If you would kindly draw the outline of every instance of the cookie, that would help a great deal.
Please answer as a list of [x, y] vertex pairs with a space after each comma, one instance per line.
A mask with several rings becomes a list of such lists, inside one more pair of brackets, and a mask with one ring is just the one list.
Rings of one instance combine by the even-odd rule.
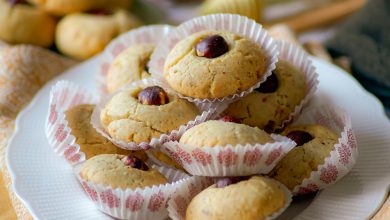
[[95, 156], [101, 154], [130, 154], [135, 155], [144, 161], [146, 161], [147, 157], [144, 151], [130, 151], [122, 149], [117, 147], [102, 136], [93, 128], [90, 122], [92, 113], [95, 106], [88, 104], [81, 104], [69, 109], [65, 112], [66, 118], [68, 122], [68, 126], [72, 129], [72, 133], [76, 139], [76, 143], [80, 145], [80, 151], [84, 152], [87, 160], [88, 159]]
[[113, 9], [118, 8], [128, 8], [131, 4], [133, 0], [27, 0], [36, 5], [41, 9], [51, 14], [58, 15], [63, 16], [61, 15], [66, 15], [72, 13], [79, 12], [88, 11], [101, 8], [105, 8], [105, 9], [109, 8]]
[[201, 192], [193, 198], [186, 210], [186, 220], [201, 219], [218, 220], [222, 219], [227, 220], [243, 219], [244, 220], [262, 220], [278, 211], [285, 206], [288, 199], [284, 191], [276, 181], [266, 177], [258, 176], [254, 176], [247, 180], [244, 180], [222, 187], [215, 184]]
[[89, 181], [95, 184], [100, 184], [104, 186], [110, 186], [113, 188], [120, 188], [125, 189], [129, 188], [133, 190], [137, 188], [144, 188], [167, 183], [167, 179], [159, 172], [135, 157], [113, 154], [103, 154], [94, 157], [88, 160], [82, 165], [80, 173], [81, 176], [84, 180]]
[[140, 25], [139, 21], [127, 11], [123, 10], [118, 10], [111, 14], [95, 14], [77, 13], [68, 15], [61, 19], [56, 29], [56, 36], [55, 41], [58, 48], [61, 52], [67, 55], [80, 60], [89, 58], [102, 51], [111, 40], [120, 34]]
[[48, 47], [53, 44], [56, 22], [54, 18], [38, 9], [27, 4], [12, 4], [7, 1], [2, 0], [0, 3], [0, 40], [13, 44], [31, 44], [44, 47]]
[[116, 91], [120, 88], [127, 84], [140, 80], [144, 78], [150, 77], [148, 70], [147, 64], [154, 49], [154, 44], [138, 44], [128, 48], [122, 52], [115, 58], [110, 67], [108, 71], [107, 80], [107, 88], [110, 93], [112, 93]]
[[238, 93], [246, 90], [255, 85], [260, 78], [264, 76], [267, 66], [267, 59], [266, 54], [259, 45], [247, 38], [232, 33], [219, 31], [204, 31], [188, 36], [175, 45], [168, 55], [164, 67], [164, 76], [170, 86], [175, 90], [183, 95], [195, 98], [207, 99], [220, 98]]
[[291, 190], [293, 190], [295, 186], [300, 185], [305, 178], [309, 178], [312, 171], [316, 171], [319, 165], [323, 164], [325, 159], [330, 156], [330, 152], [334, 149], [334, 145], [338, 142], [338, 135], [326, 127], [319, 125], [292, 125], [285, 129], [282, 134], [293, 139], [298, 145], [288, 153], [276, 166], [270, 174], [270, 176], [281, 182]]
[[198, 147], [209, 146], [209, 147], [230, 145], [234, 146], [239, 144], [244, 145], [248, 144], [252, 145], [257, 144], [263, 144], [271, 142], [275, 142], [267, 133], [260, 129], [242, 124], [213, 120], [211, 120], [195, 126], [186, 131], [180, 139], [180, 143]]
[[[145, 85], [139, 86], [134, 85], [129, 87], [112, 97], [102, 110], [100, 116], [101, 122], [106, 131], [115, 139], [127, 142], [136, 142], [134, 143], [150, 142], [152, 138], [158, 138], [163, 134], [167, 134], [194, 119], [199, 114], [199, 110], [194, 104], [179, 98], [170, 92], [166, 92], [161, 88], [157, 86], [146, 87]], [[165, 100], [159, 100], [160, 94]], [[164, 103], [152, 103], [158, 101], [164, 101]]]
[[280, 61], [276, 64], [276, 68], [271, 76], [262, 85], [247, 96], [229, 105], [223, 114], [240, 119], [243, 123], [251, 126], [255, 126], [268, 132], [272, 132], [281, 125], [283, 121], [288, 119], [291, 112], [293, 112], [295, 108], [305, 97], [307, 93], [307, 88], [305, 76], [296, 68], [286, 61]]
[[202, 3], [200, 10], [200, 14], [216, 14], [221, 13], [238, 14], [255, 20], [260, 23], [262, 15], [264, 4], [262, 1], [254, 0], [207, 0]]

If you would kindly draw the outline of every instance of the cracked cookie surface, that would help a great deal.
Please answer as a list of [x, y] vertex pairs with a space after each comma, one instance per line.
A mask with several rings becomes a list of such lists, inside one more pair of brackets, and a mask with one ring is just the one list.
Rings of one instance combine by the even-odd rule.
[[287, 200], [285, 193], [276, 182], [276, 181], [266, 177], [258, 176], [254, 176], [249, 179], [221, 188], [217, 188], [215, 184], [204, 190], [192, 199], [186, 211], [186, 219], [189, 220], [195, 219], [226, 220], [234, 219], [257, 220], [264, 219], [281, 209], [286, 204]]
[[85, 153], [86, 159], [88, 159], [94, 156], [101, 154], [134, 154], [143, 160], [147, 160], [146, 154], [142, 151], [130, 151], [122, 149], [117, 147], [108, 140], [99, 134], [92, 126], [90, 122], [92, 113], [95, 105], [85, 104], [81, 104], [83, 105], [78, 105], [71, 108], [65, 112], [66, 118], [68, 122], [68, 126], [72, 129], [72, 133], [76, 139], [76, 143], [80, 145], [80, 150]]
[[125, 85], [129, 83], [137, 81], [146, 78], [150, 77], [150, 74], [147, 70], [147, 64], [154, 49], [154, 44], [139, 44], [128, 48], [122, 52], [115, 58], [110, 67], [108, 71], [107, 80], [107, 88], [110, 93], [112, 93], [116, 91]]
[[257, 128], [248, 126], [243, 124], [239, 124], [231, 122], [227, 122], [214, 120], [211, 120], [200, 124], [193, 127], [184, 133], [180, 140], [180, 143], [198, 147], [207, 146], [213, 147], [216, 146], [223, 146], [230, 145], [234, 146], [239, 144], [243, 145], [250, 144], [263, 144], [275, 141], [265, 132]]
[[276, 127], [281, 125], [284, 120], [288, 119], [289, 115], [302, 100], [307, 95], [307, 89], [305, 76], [297, 69], [289, 63], [285, 61], [280, 61], [276, 64], [276, 68], [273, 72], [277, 78], [279, 84], [277, 90], [271, 93], [263, 93], [255, 90], [247, 96], [229, 105], [223, 114], [237, 118], [242, 120], [242, 123], [270, 131], [274, 131]]
[[80, 174], [84, 180], [90, 181], [96, 184], [101, 184], [105, 186], [110, 186], [113, 188], [120, 188], [124, 189], [128, 188], [132, 189], [149, 187], [153, 186], [167, 183], [167, 179], [159, 172], [149, 166], [147, 171], [134, 168], [125, 164], [122, 159], [126, 157], [125, 155], [111, 154], [102, 154], [94, 157], [86, 161], [82, 166]]
[[[219, 98], [231, 95], [247, 90], [252, 86], [265, 74], [267, 57], [261, 47], [251, 40], [228, 32], [208, 31], [204, 31], [189, 36], [180, 41], [171, 51], [168, 56], [164, 65], [164, 77], [173, 89], [186, 96], [209, 99], [214, 98]], [[211, 59], [197, 56], [195, 46], [198, 42], [207, 37], [216, 34], [222, 36], [228, 45], [229, 51], [222, 55]]]
[[100, 117], [102, 123], [104, 127], [113, 138], [128, 142], [136, 142], [134, 143], [148, 142], [153, 138], [157, 138], [163, 134], [167, 134], [173, 130], [177, 129], [181, 126], [194, 119], [199, 113], [199, 111], [195, 105], [174, 95], [167, 92], [169, 99], [169, 103], [162, 105], [142, 105], [137, 99], [137, 94], [144, 88], [136, 86], [132, 86], [117, 94], [109, 101], [101, 112]]
[[298, 146], [291, 150], [276, 166], [272, 172], [271, 170], [270, 176], [271, 176], [284, 184], [291, 190], [296, 186], [301, 184], [304, 179], [310, 177], [310, 173], [317, 170], [318, 166], [324, 163], [325, 159], [330, 156], [330, 153], [333, 149], [339, 138], [337, 134], [325, 127], [320, 125], [294, 125], [286, 128], [281, 134], [286, 135], [292, 131], [304, 131], [309, 133], [313, 138], [312, 140], [300, 146]]

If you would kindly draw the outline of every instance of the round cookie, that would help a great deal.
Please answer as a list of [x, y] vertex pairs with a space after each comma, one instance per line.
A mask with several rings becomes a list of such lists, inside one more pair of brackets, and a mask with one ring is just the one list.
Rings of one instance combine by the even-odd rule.
[[[338, 135], [324, 126], [318, 125], [294, 125], [286, 128], [281, 134], [291, 137], [293, 131], [303, 131], [308, 133], [312, 137], [302, 138], [303, 136], [298, 137], [294, 135], [293, 139], [300, 145], [291, 150], [276, 166], [272, 172], [271, 170], [270, 176], [281, 182], [291, 190], [293, 190], [295, 186], [300, 185], [304, 179], [309, 177], [312, 171], [316, 171], [319, 165], [323, 164], [325, 159], [330, 156], [330, 152], [334, 149], [334, 145], [338, 142]], [[305, 142], [301, 140], [306, 139]]]
[[36, 5], [45, 11], [52, 14], [61, 16], [64, 15], [77, 12], [88, 11], [95, 9], [104, 8], [110, 8], [114, 9], [119, 7], [128, 8], [132, 2], [132, 0], [27, 0]]
[[140, 80], [144, 78], [150, 77], [150, 73], [148, 71], [147, 64], [154, 49], [154, 44], [139, 44], [128, 48], [122, 52], [115, 58], [110, 67], [108, 71], [107, 80], [107, 88], [110, 93], [112, 93], [116, 91], [120, 88], [127, 84]]
[[65, 112], [65, 115], [68, 122], [68, 126], [72, 129], [72, 133], [76, 139], [76, 143], [80, 145], [80, 151], [84, 152], [87, 160], [88, 159], [95, 156], [101, 154], [131, 154], [136, 156], [146, 162], [147, 157], [144, 151], [130, 151], [122, 149], [117, 147], [102, 136], [96, 131], [93, 127], [90, 122], [92, 113], [95, 106], [96, 105], [84, 104], [73, 107]]
[[186, 220], [204, 219], [213, 220], [233, 220], [237, 219], [248, 220], [261, 220], [265, 219], [285, 206], [287, 199], [285, 193], [282, 188], [278, 185], [276, 181], [266, 177], [254, 176], [248, 180], [244, 180], [237, 183], [226, 186], [222, 188], [217, 188], [217, 186], [213, 185], [201, 192], [193, 198], [186, 210]]
[[[235, 94], [246, 90], [255, 85], [261, 77], [265, 74], [266, 67], [266, 55], [259, 45], [249, 39], [229, 32], [211, 31], [204, 31], [189, 36], [183, 39], [171, 50], [166, 59], [164, 66], [164, 77], [173, 89], [186, 96], [197, 98], [208, 99], [219, 98]], [[209, 58], [200, 56], [199, 43], [215, 35], [220, 36], [218, 44], [209, 43], [209, 45], [212, 49], [204, 52], [213, 54], [218, 51], [217, 57]], [[220, 47], [226, 47], [227, 43], [226, 51], [221, 51]]]
[[27, 4], [17, 4], [13, 5], [5, 0], [0, 0], [0, 40], [13, 44], [31, 44], [39, 46], [46, 47], [51, 46], [54, 40], [54, 35], [56, 22], [54, 18], [43, 12]]
[[194, 119], [200, 112], [194, 104], [179, 98], [173, 94], [167, 93], [166, 103], [161, 105], [146, 104], [142, 104], [138, 98], [139, 94], [147, 88], [139, 86], [132, 86], [118, 93], [107, 103], [101, 112], [100, 117], [103, 126], [113, 138], [127, 142], [136, 142], [134, 143], [149, 142], [153, 138], [158, 138], [163, 134], [167, 134]]
[[[280, 61], [276, 64], [276, 68], [273, 72], [273, 76], [271, 76], [257, 89], [245, 97], [229, 105], [223, 114], [240, 119], [243, 123], [251, 126], [255, 126], [268, 132], [273, 132], [277, 127], [281, 125], [284, 120], [288, 119], [290, 113], [294, 111], [295, 107], [303, 100], [307, 93], [307, 89], [305, 76], [296, 68], [286, 61]], [[273, 77], [276, 77], [276, 84], [271, 85], [266, 88], [266, 84], [271, 84], [270, 80], [274, 80]]]
[[265, 132], [257, 128], [248, 126], [243, 124], [239, 124], [231, 122], [227, 122], [216, 120], [211, 120], [200, 124], [193, 127], [184, 133], [180, 139], [180, 143], [198, 147], [209, 146], [209, 147], [220, 146], [232, 145], [233, 146], [241, 144], [242, 145], [250, 144], [252, 145], [257, 144], [261, 144], [270, 143], [275, 141]]
[[[137, 188], [144, 188], [167, 183], [167, 179], [158, 171], [139, 161], [138, 158], [115, 154], [103, 154], [94, 157], [88, 160], [82, 165], [80, 173], [81, 177], [87, 181], [91, 181], [95, 184], [101, 184], [105, 186], [110, 186], [113, 188], [120, 188], [125, 189], [129, 188], [133, 190]], [[131, 158], [131, 163], [128, 162]]]
[[139, 21], [128, 12], [123, 10], [119, 10], [114, 13], [106, 15], [98, 14], [94, 14], [76, 13], [65, 16], [58, 24], [56, 31], [56, 45], [61, 52], [76, 59], [86, 59], [102, 51], [109, 42], [118, 35], [140, 25]]

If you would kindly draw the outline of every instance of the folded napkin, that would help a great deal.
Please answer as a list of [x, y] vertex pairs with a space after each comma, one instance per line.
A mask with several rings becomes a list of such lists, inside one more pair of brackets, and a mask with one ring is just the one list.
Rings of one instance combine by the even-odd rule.
[[370, 0], [363, 9], [350, 18], [348, 21], [339, 28], [335, 36], [326, 43], [327, 48], [333, 57], [344, 56], [349, 56], [352, 60], [352, 71], [357, 80], [369, 91], [378, 97], [383, 103], [389, 112], [390, 110], [390, 23], [390, 1], [386, 0]]
[[0, 219], [6, 219], [6, 220], [18, 218], [19, 219], [32, 219], [26, 208], [18, 199], [12, 190], [11, 178], [5, 163], [5, 154], [8, 141], [14, 130], [15, 119], [20, 110], [25, 107], [35, 94], [48, 80], [61, 73], [68, 68], [75, 64], [75, 62], [52, 52], [38, 47], [25, 45], [13, 46], [8, 46], [0, 42], [0, 175], [0, 198]]

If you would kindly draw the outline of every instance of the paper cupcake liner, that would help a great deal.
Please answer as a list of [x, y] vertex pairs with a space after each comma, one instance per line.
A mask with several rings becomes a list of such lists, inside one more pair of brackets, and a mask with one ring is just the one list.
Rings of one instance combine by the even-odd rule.
[[206, 30], [219, 30], [228, 31], [249, 38], [259, 45], [267, 54], [267, 68], [263, 77], [260, 78], [255, 85], [244, 91], [227, 97], [212, 99], [201, 99], [189, 97], [179, 94], [179, 96], [186, 99], [191, 102], [199, 103], [210, 102], [218, 102], [233, 101], [250, 93], [255, 89], [259, 87], [261, 83], [265, 81], [275, 68], [275, 64], [278, 60], [277, 56], [278, 52], [276, 43], [266, 30], [263, 29], [261, 25], [252, 20], [242, 16], [231, 14], [214, 14], [195, 18], [183, 23], [173, 30], [160, 42], [152, 54], [150, 62], [150, 66], [149, 70], [153, 77], [159, 79], [164, 87], [170, 87], [163, 76], [164, 68], [164, 64], [167, 56], [173, 47], [182, 39], [192, 34]]
[[303, 113], [299, 118], [295, 124], [319, 124], [332, 130], [339, 135], [338, 143], [334, 145], [334, 148], [323, 164], [318, 167], [316, 171], [312, 171], [309, 178], [304, 179], [300, 185], [296, 186], [293, 190], [293, 195], [300, 195], [316, 191], [325, 188], [341, 179], [344, 176], [350, 171], [356, 162], [358, 156], [358, 152], [356, 138], [352, 129], [350, 117], [346, 111], [338, 107], [325, 106], [321, 106], [309, 110]]
[[153, 44], [157, 45], [158, 42], [174, 28], [168, 25], [151, 25], [149, 26], [144, 26], [139, 28], [133, 29], [121, 35], [110, 42], [106, 47], [103, 53], [101, 58], [102, 62], [100, 66], [100, 72], [97, 77], [98, 89], [103, 96], [109, 94], [106, 87], [106, 80], [109, 68], [111, 64], [118, 55], [126, 49], [132, 46], [139, 44]]
[[[108, 96], [103, 98], [96, 106], [92, 114], [91, 119], [91, 123], [96, 130], [103, 136], [119, 147], [128, 150], [147, 150], [150, 148], [157, 148], [163, 143], [168, 141], [177, 140], [179, 132], [202, 122], [215, 118], [222, 111], [222, 107], [219, 105], [215, 105], [201, 104], [197, 106], [202, 113], [195, 118], [191, 121], [189, 121], [186, 125], [182, 125], [176, 130], [171, 131], [170, 134], [164, 134], [157, 138], [152, 138], [150, 142], [134, 143], [136, 142], [127, 142], [120, 140], [118, 140], [110, 136], [103, 126], [100, 119], [100, 113], [104, 108], [107, 103], [117, 94], [125, 90], [129, 87], [136, 86], [144, 86], [159, 85], [159, 81], [152, 78], [149, 78], [134, 82], [114, 93]], [[168, 92], [173, 93], [169, 88], [165, 88]]]
[[231, 146], [233, 145], [209, 147], [210, 146], [199, 147], [182, 144], [177, 141], [170, 141], [164, 144], [161, 149], [183, 167], [188, 172], [193, 175], [202, 176], [242, 176], [256, 174], [265, 174], [272, 170], [275, 165], [297, 144], [284, 136], [272, 135], [276, 142], [272, 143], [249, 145], [244, 145]]
[[74, 171], [77, 178], [88, 196], [100, 211], [119, 219], [143, 219], [147, 220], [164, 219], [168, 217], [167, 204], [172, 194], [179, 188], [194, 184], [196, 180], [196, 177], [191, 177], [182, 172], [168, 168], [162, 167], [154, 167], [159, 171], [168, 179], [168, 183], [145, 188], [129, 189], [124, 190], [120, 188], [113, 189], [112, 187], [93, 183], [84, 179], [80, 174], [81, 167], [82, 163], [75, 166]]
[[288, 116], [288, 118], [283, 121], [279, 127], [276, 127], [277, 130], [282, 128], [299, 116], [300, 112], [301, 112], [303, 107], [308, 103], [314, 94], [317, 88], [318, 84], [318, 75], [314, 66], [309, 58], [307, 53], [302, 49], [298, 46], [292, 44], [285, 41], [277, 41], [279, 52], [279, 60], [287, 61], [299, 70], [305, 75], [307, 88], [307, 94]]
[[[200, 179], [200, 178], [194, 181], [194, 185], [189, 184], [188, 187], [182, 187], [177, 189], [172, 196], [168, 203], [168, 207], [169, 217], [173, 220], [185, 220], [186, 210], [192, 199], [198, 194], [202, 191], [215, 183], [211, 178], [206, 178]], [[275, 180], [284, 192], [287, 199], [285, 205], [276, 212], [270, 216], [265, 219], [270, 220], [275, 219], [286, 210], [291, 203], [292, 199], [292, 194], [284, 185], [279, 182]]]
[[46, 136], [50, 145], [57, 154], [65, 158], [72, 165], [85, 160], [85, 154], [80, 151], [80, 147], [76, 142], [76, 138], [72, 133], [72, 129], [68, 126], [68, 122], [65, 116], [65, 111], [75, 106], [82, 104], [92, 104], [97, 102], [97, 99], [91, 94], [77, 85], [68, 81], [59, 81], [51, 89], [48, 113], [46, 118], [45, 129]]

